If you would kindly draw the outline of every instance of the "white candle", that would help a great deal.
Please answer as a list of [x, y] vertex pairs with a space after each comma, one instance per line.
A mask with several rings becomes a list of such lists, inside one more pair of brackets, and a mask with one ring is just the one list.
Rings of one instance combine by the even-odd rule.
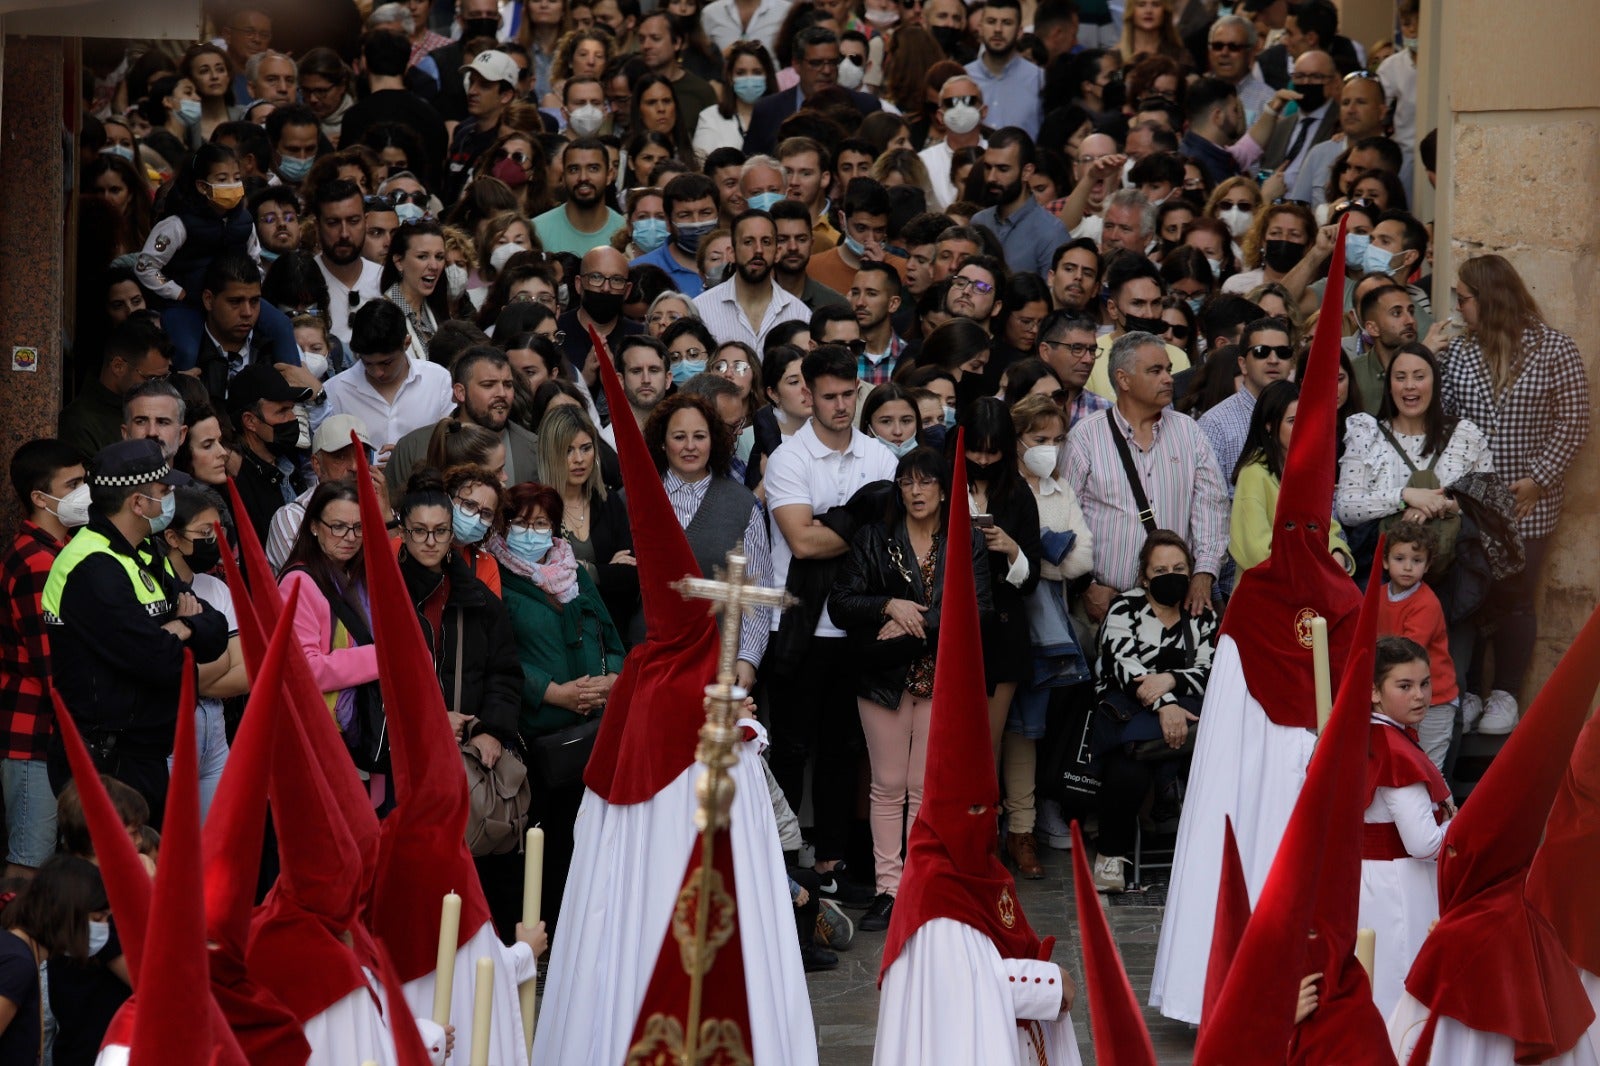
[[460, 918], [462, 899], [457, 893], [449, 892], [442, 899], [438, 952], [436, 961], [433, 1021], [442, 1027], [451, 1025], [451, 1010], [455, 962], [458, 946]]
[[494, 973], [494, 963], [490, 957], [477, 959], [470, 1066], [489, 1066], [489, 1041], [491, 1029]]
[[[522, 921], [530, 931], [539, 923], [542, 904], [542, 877], [544, 842], [544, 831], [539, 826], [528, 829], [526, 836], [525, 881]], [[530, 1058], [536, 1023], [537, 1009], [537, 977], [524, 981], [519, 989], [519, 1004], [525, 1039]]]
[[1311, 619], [1310, 624], [1311, 633], [1316, 707], [1319, 734], [1324, 730], [1331, 716], [1332, 706], [1332, 695], [1326, 618], [1319, 616]]
[[1371, 928], [1360, 928], [1357, 932], [1354, 954], [1366, 972], [1370, 982], [1373, 976], [1374, 968], [1375, 942], [1375, 930]]

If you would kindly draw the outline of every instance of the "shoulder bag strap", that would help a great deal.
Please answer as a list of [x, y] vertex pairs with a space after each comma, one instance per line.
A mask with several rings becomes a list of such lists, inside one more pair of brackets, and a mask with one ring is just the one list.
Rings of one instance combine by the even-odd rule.
[[1138, 517], [1147, 533], [1155, 532], [1158, 527], [1149, 501], [1131, 454], [1128, 444], [1116, 423], [1112, 413], [1107, 411], [1106, 424], [1116, 447], [1131, 491], [1136, 505], [1139, 509]]
[[[1417, 467], [1392, 433], [1390, 428], [1381, 421], [1376, 424], [1380, 433], [1388, 442], [1413, 474], [1419, 472]], [[1432, 464], [1428, 464], [1430, 469]]]

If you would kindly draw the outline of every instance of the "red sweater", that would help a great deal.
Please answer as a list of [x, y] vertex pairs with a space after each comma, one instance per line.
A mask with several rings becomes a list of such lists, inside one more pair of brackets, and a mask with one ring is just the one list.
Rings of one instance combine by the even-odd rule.
[[1380, 600], [1377, 625], [1379, 636], [1399, 636], [1411, 639], [1428, 651], [1431, 670], [1432, 704], [1437, 705], [1455, 701], [1459, 695], [1454, 664], [1449, 652], [1447, 630], [1441, 605], [1432, 589], [1421, 583], [1410, 595], [1400, 601], [1392, 601], [1387, 587]]

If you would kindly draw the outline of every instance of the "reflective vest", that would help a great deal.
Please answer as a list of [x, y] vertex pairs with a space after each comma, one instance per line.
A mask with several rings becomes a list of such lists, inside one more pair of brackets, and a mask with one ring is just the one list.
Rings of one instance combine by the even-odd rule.
[[[136, 556], [114, 550], [105, 534], [91, 528], [82, 528], [74, 535], [52, 565], [42, 597], [42, 606], [46, 624], [62, 625], [58, 614], [63, 590], [73, 570], [91, 554], [105, 554], [118, 562], [126, 572], [135, 597], [155, 624], [160, 625], [173, 615], [176, 605], [169, 599], [166, 588], [156, 574], [142, 566]], [[173, 581], [177, 580], [169, 561], [161, 560], [160, 567]]]

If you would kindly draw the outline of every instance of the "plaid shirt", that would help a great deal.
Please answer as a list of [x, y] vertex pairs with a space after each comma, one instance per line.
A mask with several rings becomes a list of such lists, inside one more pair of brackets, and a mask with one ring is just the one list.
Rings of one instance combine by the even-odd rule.
[[23, 520], [11, 551], [0, 562], [0, 593], [6, 606], [0, 617], [0, 736], [4, 742], [4, 758], [19, 760], [44, 760], [53, 728], [48, 637], [41, 604], [45, 584], [55, 559], [63, 547], [35, 523]]
[[1517, 524], [1523, 538], [1542, 538], [1552, 533], [1560, 515], [1564, 494], [1564, 475], [1587, 438], [1590, 408], [1585, 369], [1577, 347], [1567, 335], [1540, 323], [1524, 333], [1519, 359], [1510, 385], [1497, 397], [1480, 346], [1474, 338], [1457, 338], [1442, 352], [1441, 401], [1447, 413], [1469, 419], [1487, 433], [1495, 472], [1509, 484], [1527, 476], [1544, 490], [1531, 512]]
[[907, 345], [899, 336], [891, 331], [891, 337], [886, 356], [881, 361], [874, 363], [864, 350], [858, 357], [858, 377], [860, 382], [873, 386], [889, 382]]
[[1085, 418], [1099, 411], [1108, 410], [1112, 405], [1111, 401], [1085, 388], [1070, 402], [1068, 409], [1069, 422], [1068, 426], [1069, 430]]

